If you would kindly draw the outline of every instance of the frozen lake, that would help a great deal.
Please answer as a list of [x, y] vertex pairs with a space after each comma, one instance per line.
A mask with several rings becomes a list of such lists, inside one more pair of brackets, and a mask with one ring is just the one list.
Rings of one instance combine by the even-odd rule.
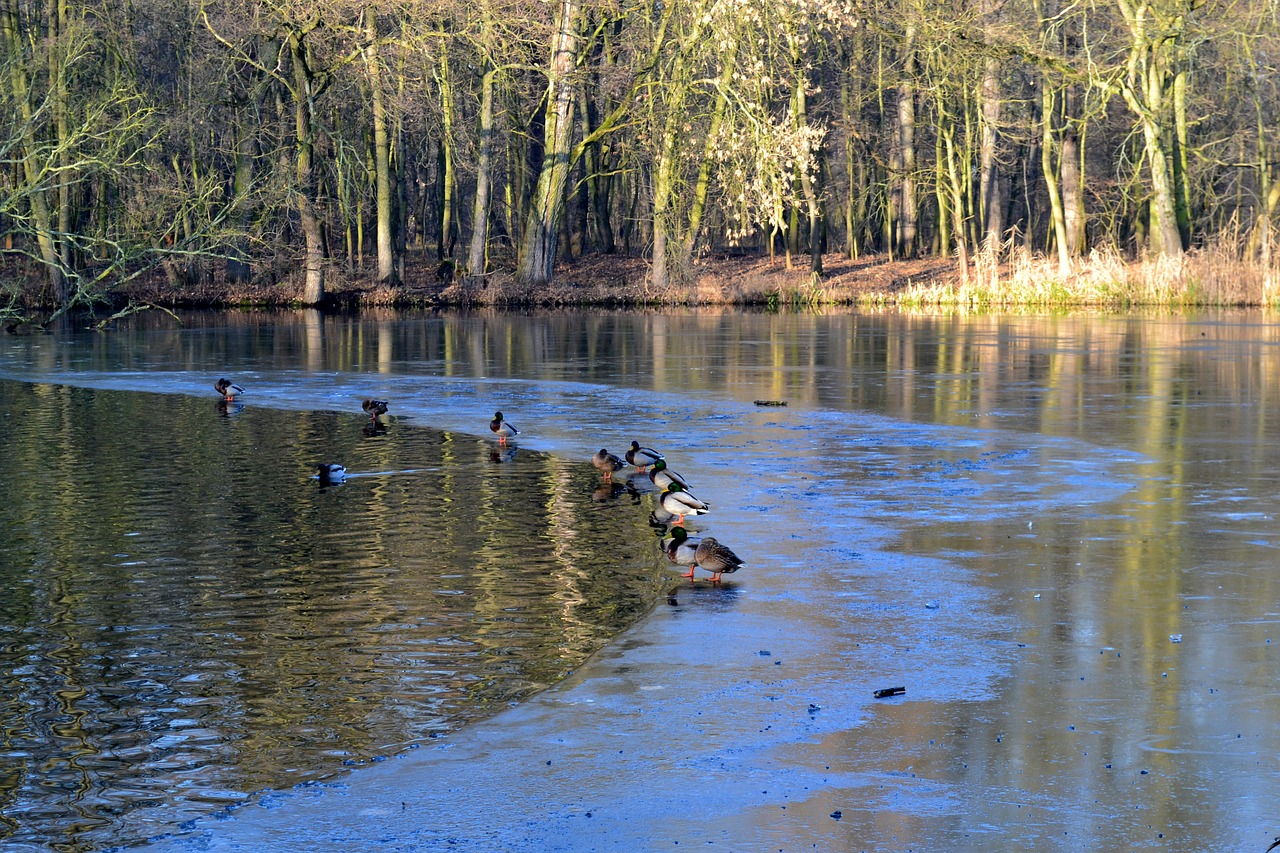
[[[144, 319], [114, 332], [0, 338], [0, 452], [5, 460], [0, 620], [6, 744], [0, 756], [0, 831], [13, 849], [89, 850], [151, 838], [154, 849], [627, 850], [698, 846], [737, 850], [1264, 849], [1280, 831], [1280, 612], [1276, 520], [1280, 491], [1280, 328], [1263, 315], [934, 317], [899, 314], [767, 314], [703, 312], [331, 316], [234, 314]], [[601, 445], [620, 455], [632, 438], [661, 449], [713, 510], [688, 526], [727, 543], [750, 564], [719, 586], [684, 580], [656, 552], [650, 491], [604, 490], [587, 460]], [[315, 461], [340, 461], [360, 475], [326, 491], [308, 477]], [[497, 449], [486, 424], [498, 408], [522, 429], [513, 453]], [[211, 382], [224, 374], [249, 390], [235, 405], [218, 407]], [[368, 429], [362, 398], [390, 400], [386, 431]], [[905, 694], [877, 700], [872, 691], [894, 685]]]

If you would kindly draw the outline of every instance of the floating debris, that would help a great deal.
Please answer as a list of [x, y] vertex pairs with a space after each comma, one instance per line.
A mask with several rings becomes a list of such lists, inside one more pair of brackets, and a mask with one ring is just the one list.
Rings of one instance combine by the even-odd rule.
[[875, 690], [873, 694], [874, 698], [883, 698], [905, 694], [905, 686], [898, 686], [894, 687], [883, 688]]
[[786, 401], [768, 400], [755, 400], [754, 403], [757, 406], [761, 406], [784, 407], [788, 405]]

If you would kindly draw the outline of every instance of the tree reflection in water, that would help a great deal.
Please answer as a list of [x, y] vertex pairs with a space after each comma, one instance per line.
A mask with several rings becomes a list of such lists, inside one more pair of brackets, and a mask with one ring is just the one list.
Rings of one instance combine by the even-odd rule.
[[[0, 439], [8, 499], [0, 503], [0, 693], [8, 753], [0, 771], [1, 838], [84, 850], [145, 837], [147, 813], [157, 809], [169, 823], [242, 798], [247, 792], [327, 777], [348, 763], [374, 759], [498, 709], [557, 680], [650, 608], [664, 588], [643, 512], [626, 501], [597, 502], [593, 468], [528, 450], [494, 449], [489, 440], [392, 425], [374, 429], [358, 414], [288, 413], [198, 398], [0, 382], [0, 411], [10, 413]], [[315, 462], [340, 460], [351, 474], [343, 484], [317, 489]]]

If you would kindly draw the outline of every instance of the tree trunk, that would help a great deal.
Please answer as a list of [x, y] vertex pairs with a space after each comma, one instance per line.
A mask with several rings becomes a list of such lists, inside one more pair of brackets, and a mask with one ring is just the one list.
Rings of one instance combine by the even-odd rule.
[[951, 203], [955, 223], [954, 236], [957, 246], [963, 283], [968, 283], [969, 277], [970, 258], [965, 224], [967, 219], [964, 203], [965, 194], [963, 188], [963, 182], [954, 143], [954, 124], [948, 122], [942, 130], [947, 160], [947, 170], [951, 192]]
[[293, 31], [287, 37], [293, 69], [293, 87], [296, 149], [296, 186], [294, 192], [304, 239], [304, 266], [305, 278], [302, 305], [317, 306], [324, 302], [325, 294], [325, 258], [322, 222], [315, 201], [317, 184], [313, 166], [314, 142], [311, 104], [317, 89], [309, 67], [305, 32]]
[[62, 236], [56, 241], [61, 265], [64, 270], [72, 269], [72, 241], [67, 238], [72, 228], [72, 189], [76, 181], [71, 166], [72, 152], [69, 145], [69, 96], [64, 51], [69, 49], [68, 17], [66, 0], [50, 0], [49, 17], [49, 29], [50, 93], [54, 116], [54, 129], [59, 151], [59, 173], [57, 204], [57, 233]]
[[[1042, 127], [1041, 170], [1050, 204], [1051, 219], [1058, 262], [1059, 275], [1065, 277], [1071, 273], [1071, 256], [1064, 204], [1059, 179], [1059, 172], [1054, 163], [1055, 144], [1054, 119], [1055, 113], [1054, 90], [1046, 74], [1042, 79], [1041, 92], [1041, 121]], [[1065, 165], [1067, 156], [1065, 150], [1059, 150], [1059, 163]]]
[[390, 139], [382, 70], [377, 44], [378, 35], [375, 9], [371, 6], [365, 8], [365, 41], [364, 56], [370, 88], [375, 174], [377, 282], [394, 285], [398, 280], [394, 247], [393, 197], [393, 178], [391, 170]]
[[1063, 93], [1065, 98], [1064, 113], [1065, 126], [1062, 133], [1060, 161], [1061, 191], [1067, 253], [1073, 259], [1078, 258], [1083, 254], [1085, 243], [1084, 168], [1085, 160], [1080, 135], [1077, 129], [1078, 87], [1070, 85]]
[[1188, 164], [1189, 143], [1188, 138], [1187, 96], [1188, 72], [1184, 66], [1176, 74], [1173, 81], [1173, 106], [1175, 129], [1174, 141], [1175, 149], [1172, 161], [1175, 190], [1176, 219], [1182, 247], [1189, 248], [1191, 240], [1190, 174]]
[[1002, 183], [997, 160], [998, 131], [1001, 109], [999, 81], [1000, 64], [996, 59], [987, 59], [981, 89], [982, 117], [980, 151], [979, 155], [980, 223], [983, 229], [983, 243], [988, 250], [997, 251], [1003, 240], [1003, 200]]
[[916, 32], [914, 24], [908, 24], [906, 32], [904, 50], [903, 76], [898, 88], [898, 115], [897, 138], [900, 163], [900, 173], [898, 177], [898, 232], [897, 237], [898, 253], [901, 258], [915, 257], [918, 223], [918, 212], [916, 194], [916, 181], [917, 157], [915, 137], [916, 110], [915, 106], [916, 84], [915, 38]]
[[438, 71], [438, 80], [441, 102], [442, 131], [440, 143], [441, 193], [440, 226], [437, 256], [440, 260], [452, 257], [456, 239], [456, 190], [455, 143], [453, 130], [454, 100], [451, 72], [446, 46], [442, 51]]
[[659, 290], [667, 288], [671, 283], [667, 248], [670, 224], [670, 201], [674, 191], [675, 161], [678, 155], [676, 148], [676, 125], [681, 117], [683, 99], [677, 96], [675, 104], [668, 104], [668, 111], [653, 179], [653, 230], [652, 285]]
[[40, 257], [45, 267], [48, 283], [59, 306], [66, 305], [71, 295], [63, 272], [53, 233], [53, 223], [46, 187], [42, 185], [41, 169], [36, 161], [37, 152], [30, 82], [24, 62], [24, 40], [20, 28], [20, 13], [17, 0], [6, 0], [0, 8], [0, 28], [3, 32], [8, 54], [10, 93], [17, 107], [22, 129], [19, 141], [21, 148], [19, 156], [25, 188]]
[[1155, 32], [1152, 9], [1145, 3], [1134, 5], [1128, 0], [1116, 0], [1129, 30], [1130, 40], [1125, 79], [1120, 87], [1122, 95], [1141, 128], [1151, 181], [1149, 248], [1153, 253], [1181, 257], [1183, 249], [1177, 214], [1176, 189], [1166, 143], [1165, 117], [1167, 113], [1167, 66], [1170, 53], [1179, 39], [1168, 33]]
[[560, 0], [557, 16], [555, 42], [549, 67], [544, 136], [543, 162], [526, 223], [518, 279], [524, 285], [542, 285], [551, 282], [556, 258], [558, 222], [570, 165], [574, 102], [571, 74], [575, 67], [578, 44], [575, 26], [581, 0]]
[[[802, 193], [805, 201], [808, 218], [810, 270], [815, 276], [823, 273], [822, 257], [822, 213], [816, 185], [818, 170], [811, 174], [805, 161], [800, 170], [800, 177]], [[806, 91], [807, 80], [804, 71], [805, 64], [802, 57], [793, 56], [795, 79], [793, 95], [793, 108], [794, 120], [799, 128], [808, 128], [808, 109]], [[816, 153], [811, 152], [811, 156], [816, 157]]]
[[481, 82], [479, 124], [478, 130], [477, 181], [473, 203], [472, 232], [468, 252], [467, 276], [464, 280], [464, 287], [470, 287], [484, 279], [488, 236], [488, 222], [490, 206], [494, 117], [493, 100], [496, 70], [491, 68], [484, 74]]

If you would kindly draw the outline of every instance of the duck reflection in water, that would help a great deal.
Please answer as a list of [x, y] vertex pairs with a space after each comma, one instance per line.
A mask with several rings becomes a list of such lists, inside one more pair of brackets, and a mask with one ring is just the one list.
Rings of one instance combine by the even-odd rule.
[[224, 399], [219, 399], [216, 404], [218, 414], [223, 417], [227, 417], [240, 414], [244, 408], [244, 404]]
[[593, 501], [600, 503], [606, 502], [620, 497], [624, 494], [628, 496], [633, 504], [640, 504], [641, 494], [631, 482], [620, 483], [611, 481], [605, 481], [596, 486], [593, 490], [592, 497]]
[[363, 435], [371, 438], [385, 435], [388, 429], [386, 425], [376, 419], [370, 423], [365, 425], [362, 430]]
[[503, 445], [498, 445], [490, 449], [489, 455], [490, 463], [499, 464], [511, 462], [515, 459], [517, 448]]
[[714, 584], [682, 584], [671, 588], [667, 594], [667, 604], [678, 612], [688, 609], [696, 609], [700, 611], [721, 612], [727, 611], [736, 606], [740, 591], [737, 584], [727, 581]]
[[616, 483], [609, 481], [605, 481], [595, 487], [592, 493], [592, 499], [594, 502], [601, 503], [607, 502], [615, 498], [624, 492], [626, 487], [621, 483]]

